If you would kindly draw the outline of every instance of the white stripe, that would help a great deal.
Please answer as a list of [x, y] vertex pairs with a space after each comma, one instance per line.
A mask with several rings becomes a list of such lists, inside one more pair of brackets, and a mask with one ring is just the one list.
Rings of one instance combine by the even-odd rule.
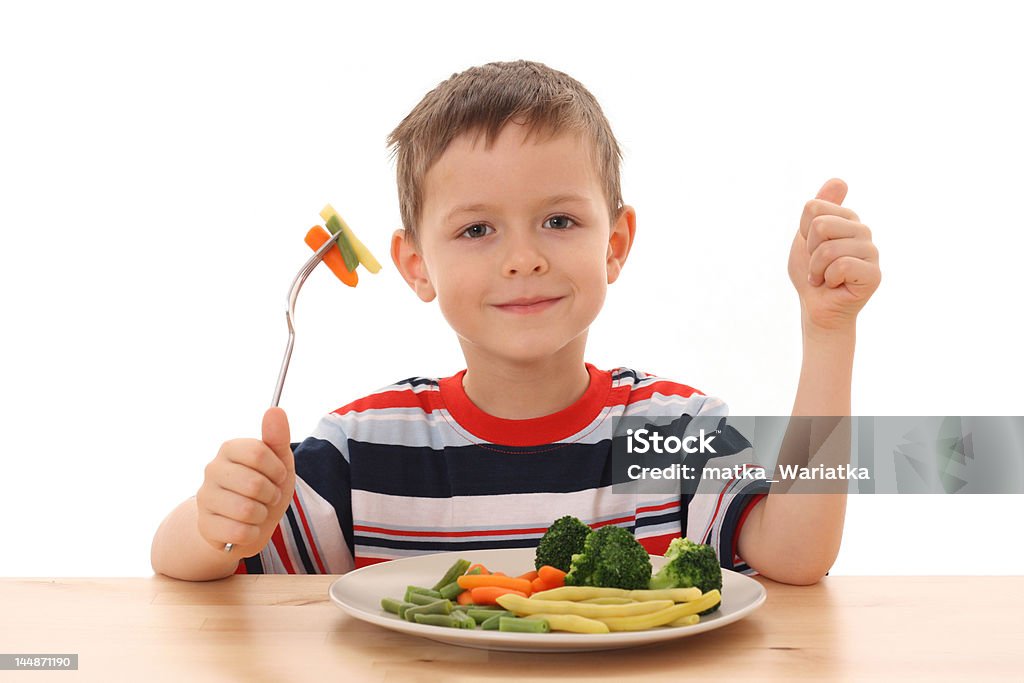
[[[296, 476], [296, 489], [313, 538], [309, 541], [316, 546], [327, 574], [342, 574], [354, 569], [354, 561], [346, 543], [334, 507], [300, 478]], [[316, 564], [315, 558], [311, 557], [315, 568]]]
[[[554, 520], [565, 515], [572, 515], [592, 524], [622, 517], [633, 517], [638, 507], [648, 507], [666, 502], [665, 493], [613, 493], [611, 485], [603, 488], [565, 493], [534, 493], [487, 496], [457, 496], [449, 498], [431, 498], [396, 496], [356, 490], [351, 493], [355, 525], [399, 529], [442, 529], [450, 531], [475, 530], [481, 528], [481, 520], [500, 520], [500, 524], [487, 527], [492, 529], [545, 528]], [[417, 527], [408, 526], [413, 519]]]

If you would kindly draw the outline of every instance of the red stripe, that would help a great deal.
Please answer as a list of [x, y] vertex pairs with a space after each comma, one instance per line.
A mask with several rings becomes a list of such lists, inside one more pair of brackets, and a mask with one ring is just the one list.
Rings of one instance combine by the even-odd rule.
[[320, 574], [327, 574], [326, 570], [317, 550], [315, 543], [298, 496], [296, 490], [293, 494], [293, 500], [297, 509], [305, 535], [305, 539], [307, 542], [307, 546], [311, 551]]
[[274, 529], [272, 536], [272, 542], [278, 553], [285, 568], [287, 574], [296, 574], [289, 557], [284, 540], [280, 525]]
[[355, 559], [355, 568], [358, 569], [362, 567], [368, 566], [385, 562], [390, 560], [392, 558], [378, 558], [357, 556]]
[[515, 529], [465, 531], [421, 531], [389, 529], [381, 527], [354, 525], [353, 530], [358, 531], [379, 533], [396, 536], [411, 536], [416, 537], [420, 536], [459, 537], [484, 536], [527, 534], [542, 534], [547, 531], [547, 527]]
[[233, 574], [248, 574], [247, 568], [244, 562], [244, 560], [240, 560]]
[[688, 398], [695, 394], [703, 397], [703, 393], [689, 386], [665, 380], [659, 380], [649, 385], [641, 387], [634, 388], [630, 394], [629, 401], [630, 404], [640, 401], [650, 399], [654, 393], [659, 393], [666, 396], [680, 396]]
[[755, 506], [761, 499], [766, 498], [768, 494], [762, 493], [754, 496], [743, 511], [737, 523], [733, 538], [732, 551], [734, 564], [737, 557], [738, 542], [743, 525], [747, 517]]
[[674, 500], [660, 505], [635, 508], [638, 515], [641, 513], [667, 509], [680, 506], [680, 500]]
[[594, 523], [590, 525], [593, 530], [604, 526], [615, 524], [620, 524], [624, 522], [635, 522], [635, 515], [629, 515], [631, 516], [622, 517]]
[[[410, 389], [403, 389], [378, 393], [359, 399], [333, 411], [336, 414], [342, 415], [352, 412], [360, 412], [368, 410], [396, 408], [423, 408], [425, 403], [423, 397]], [[428, 390], [427, 394], [436, 393]]]

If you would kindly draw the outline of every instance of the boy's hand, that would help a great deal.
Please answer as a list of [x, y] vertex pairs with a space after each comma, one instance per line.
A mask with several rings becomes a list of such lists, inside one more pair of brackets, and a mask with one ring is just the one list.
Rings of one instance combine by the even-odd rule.
[[853, 331], [857, 314], [878, 287], [881, 278], [877, 249], [871, 240], [871, 232], [853, 211], [840, 205], [847, 194], [847, 185], [841, 179], [833, 178], [826, 182], [815, 198], [806, 203], [791, 249], [788, 268], [790, 277], [800, 297], [804, 334], [820, 332]]
[[285, 411], [273, 406], [265, 412], [262, 424], [262, 439], [236, 439], [224, 442], [214, 460], [206, 467], [204, 481], [196, 496], [199, 532], [207, 542], [221, 551], [226, 543], [233, 543], [239, 551], [239, 558], [256, 554], [267, 544], [291, 501], [295, 485], [294, 459], [290, 446], [290, 430]]

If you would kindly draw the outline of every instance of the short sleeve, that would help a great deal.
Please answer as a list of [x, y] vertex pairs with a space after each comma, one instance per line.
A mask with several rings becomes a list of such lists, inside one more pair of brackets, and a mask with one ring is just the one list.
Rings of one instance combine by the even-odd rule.
[[292, 443], [296, 470], [296, 485], [292, 500], [270, 541], [258, 554], [240, 561], [235, 573], [278, 574], [342, 574], [354, 569], [354, 555], [351, 501], [351, 481], [346, 438], [336, 419], [329, 414], [321, 420], [313, 434], [300, 443]]
[[[737, 554], [739, 535], [746, 519], [753, 507], [769, 493], [770, 485], [764, 473], [764, 468], [754, 461], [752, 447], [748, 439], [727, 422], [727, 405], [719, 399], [709, 397], [701, 406], [689, 428], [695, 429], [702, 424], [706, 430], [712, 426], [716, 429], [716, 453], [712, 455], [702, 454], [686, 461], [702, 470], [702, 475], [695, 491], [684, 496], [687, 512], [685, 535], [692, 541], [712, 545], [723, 568], [746, 574], [757, 574]], [[734, 476], [708, 477], [712, 467], [716, 473], [735, 472]]]

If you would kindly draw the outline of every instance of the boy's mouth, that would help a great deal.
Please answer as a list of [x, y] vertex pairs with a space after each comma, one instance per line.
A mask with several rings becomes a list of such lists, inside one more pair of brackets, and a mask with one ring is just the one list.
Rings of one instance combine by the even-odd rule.
[[529, 314], [539, 312], [547, 309], [554, 305], [564, 297], [531, 297], [515, 299], [502, 304], [496, 304], [495, 307], [500, 310], [505, 312], [519, 314]]

